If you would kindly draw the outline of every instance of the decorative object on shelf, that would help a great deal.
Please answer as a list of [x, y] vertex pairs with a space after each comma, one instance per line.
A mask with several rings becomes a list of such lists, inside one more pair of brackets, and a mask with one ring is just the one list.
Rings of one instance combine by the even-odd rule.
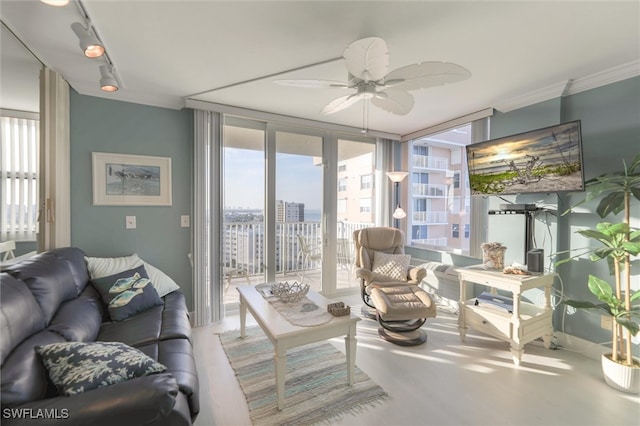
[[507, 247], [498, 242], [492, 242], [490, 243], [484, 243], [480, 246], [483, 252], [483, 266], [487, 269], [504, 269], [504, 257]]
[[[610, 273], [613, 277], [613, 284], [597, 276], [589, 275], [588, 287], [601, 303], [594, 303], [590, 301], [568, 300], [561, 302], [574, 308], [597, 309], [614, 318], [612, 329], [612, 353], [602, 355], [602, 369], [605, 382], [610, 386], [618, 390], [629, 393], [640, 393], [640, 359], [633, 357], [632, 337], [640, 334], [640, 290], [633, 291], [631, 287], [631, 268], [632, 258], [637, 258], [640, 253], [640, 230], [630, 227], [632, 209], [631, 205], [632, 197], [640, 202], [640, 154], [637, 154], [629, 166], [623, 159], [624, 170], [602, 175], [590, 180], [586, 184], [586, 197], [575, 206], [602, 197], [595, 211], [603, 219], [611, 213], [615, 215], [623, 213], [623, 221], [618, 223], [600, 222], [596, 224], [596, 229], [584, 229], [576, 231], [582, 235], [600, 242], [604, 247], [578, 249], [578, 254], [558, 259], [558, 255], [564, 255], [573, 250], [556, 253], [556, 266], [587, 254], [592, 261], [606, 259], [610, 267]], [[562, 215], [569, 213], [570, 209]]]
[[350, 313], [350, 306], [344, 304], [344, 302], [335, 302], [337, 303], [332, 303], [327, 305], [327, 311], [333, 315], [334, 316], [342, 316], [349, 315]]
[[171, 157], [162, 157], [92, 152], [93, 170], [93, 205], [136, 206], [172, 206], [171, 176]]
[[296, 302], [303, 298], [307, 294], [309, 290], [309, 283], [299, 283], [294, 281], [293, 283], [284, 282], [280, 282], [272, 284], [271, 289], [272, 294], [276, 297], [283, 302]]
[[530, 275], [533, 273], [529, 271], [515, 266], [510, 266], [503, 269], [503, 273], [505, 274], [522, 275]]

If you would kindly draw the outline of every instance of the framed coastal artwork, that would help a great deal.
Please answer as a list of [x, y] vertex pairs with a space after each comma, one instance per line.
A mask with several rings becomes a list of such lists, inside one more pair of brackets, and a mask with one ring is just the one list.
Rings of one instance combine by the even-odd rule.
[[162, 157], [108, 153], [92, 152], [93, 178], [93, 205], [100, 206], [172, 206], [171, 178], [171, 157]]

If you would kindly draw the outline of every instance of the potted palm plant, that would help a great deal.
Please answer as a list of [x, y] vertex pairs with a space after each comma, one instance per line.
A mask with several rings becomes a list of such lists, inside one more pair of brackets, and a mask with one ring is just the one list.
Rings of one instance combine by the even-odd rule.
[[631, 339], [640, 331], [640, 291], [631, 289], [631, 260], [640, 253], [640, 230], [634, 229], [630, 226], [630, 218], [632, 198], [640, 201], [640, 153], [634, 159], [630, 167], [623, 161], [624, 171], [602, 175], [587, 182], [586, 187], [586, 197], [577, 205], [602, 197], [596, 209], [597, 214], [603, 219], [611, 213], [615, 215], [623, 212], [623, 221], [619, 223], [601, 222], [597, 224], [595, 230], [587, 229], [576, 231], [582, 235], [599, 242], [601, 246], [594, 249], [581, 249], [578, 254], [556, 262], [557, 265], [588, 254], [592, 261], [607, 260], [613, 280], [613, 286], [606, 280], [593, 275], [589, 275], [588, 288], [601, 303], [594, 303], [589, 301], [567, 300], [562, 303], [580, 309], [599, 309], [612, 317], [612, 353], [602, 355], [602, 365], [605, 381], [611, 386], [622, 391], [636, 393], [640, 392], [640, 361], [633, 357]]

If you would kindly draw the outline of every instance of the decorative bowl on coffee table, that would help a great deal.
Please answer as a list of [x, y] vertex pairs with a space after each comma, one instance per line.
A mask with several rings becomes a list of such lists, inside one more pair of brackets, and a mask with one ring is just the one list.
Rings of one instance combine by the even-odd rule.
[[280, 282], [272, 284], [271, 289], [272, 294], [276, 297], [283, 302], [296, 302], [303, 298], [307, 294], [309, 290], [309, 283], [299, 283], [295, 281], [291, 283], [287, 282]]

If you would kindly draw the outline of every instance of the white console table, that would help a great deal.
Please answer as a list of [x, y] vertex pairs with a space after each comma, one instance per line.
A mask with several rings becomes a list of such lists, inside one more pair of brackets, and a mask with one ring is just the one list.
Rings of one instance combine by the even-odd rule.
[[[542, 336], [545, 348], [549, 349], [553, 332], [552, 319], [552, 310], [550, 300], [551, 289], [556, 273], [525, 275], [504, 274], [501, 270], [486, 270], [481, 267], [474, 267], [458, 268], [460, 283], [460, 306], [458, 324], [460, 339], [464, 342], [467, 328], [470, 327], [502, 340], [509, 342], [514, 364], [519, 365], [524, 351], [524, 345]], [[513, 308], [512, 313], [489, 307], [476, 306], [473, 299], [467, 300], [465, 282], [489, 286], [494, 294], [498, 290], [510, 291], [513, 296]], [[540, 307], [533, 304], [521, 301], [521, 294], [526, 290], [544, 287], [544, 306]]]

